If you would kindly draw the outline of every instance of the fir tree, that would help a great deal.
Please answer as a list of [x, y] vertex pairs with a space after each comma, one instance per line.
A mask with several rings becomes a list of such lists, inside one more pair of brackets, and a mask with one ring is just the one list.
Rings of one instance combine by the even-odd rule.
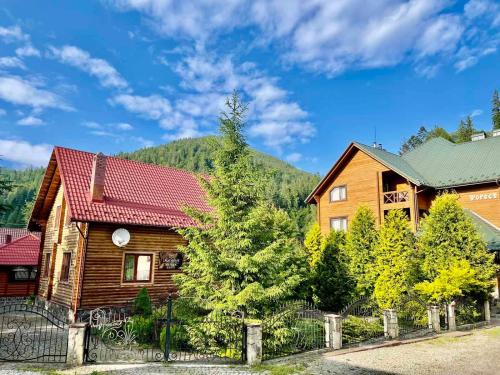
[[322, 249], [320, 258], [313, 268], [312, 286], [313, 292], [313, 299], [319, 308], [328, 311], [339, 311], [350, 302], [354, 286], [353, 280], [350, 277], [345, 256], [343, 254], [342, 249], [345, 243], [345, 233], [342, 231], [331, 231], [325, 239], [322, 245]]
[[457, 130], [454, 135], [456, 143], [462, 143], [471, 141], [471, 137], [476, 131], [471, 116], [467, 116], [465, 120], [461, 120]]
[[411, 290], [415, 280], [414, 237], [410, 229], [407, 216], [403, 211], [398, 209], [389, 211], [380, 230], [379, 239], [375, 250], [376, 256], [375, 268], [378, 276], [375, 285], [375, 296], [380, 307], [385, 309], [388, 308], [396, 308], [402, 301], [402, 297]]
[[314, 223], [309, 230], [306, 235], [304, 242], [304, 247], [307, 254], [310, 266], [314, 267], [321, 257], [321, 254], [323, 250], [323, 237], [321, 233], [320, 228], [318, 223]]
[[499, 95], [497, 90], [495, 90], [493, 94], [492, 101], [492, 127], [495, 131], [495, 129], [500, 129], [500, 102]]
[[295, 228], [287, 213], [274, 207], [265, 196], [262, 181], [263, 177], [252, 162], [247, 144], [243, 134], [245, 109], [236, 93], [227, 100], [228, 112], [221, 115], [219, 128], [222, 137], [214, 140], [215, 156], [213, 178], [199, 178], [212, 210], [208, 212], [200, 212], [187, 207], [186, 212], [200, 225], [178, 230], [188, 243], [180, 248], [188, 260], [183, 267], [183, 273], [176, 276], [175, 280], [178, 285], [181, 296], [188, 296], [198, 306], [209, 311], [216, 309], [229, 310], [242, 310], [252, 316], [261, 316], [266, 309], [279, 302], [292, 297], [304, 279], [306, 260], [305, 254], [297, 242]]
[[360, 296], [367, 296], [373, 294], [375, 279], [374, 268], [375, 256], [374, 251], [378, 238], [378, 234], [375, 223], [375, 217], [372, 210], [366, 206], [361, 206], [358, 209], [350, 225], [345, 246], [345, 251], [348, 261], [350, 274], [356, 284], [356, 293]]
[[495, 266], [493, 262], [493, 255], [489, 253], [472, 220], [464, 211], [458, 202], [458, 197], [453, 194], [444, 194], [434, 200], [429, 211], [429, 215], [422, 220], [420, 234], [417, 245], [421, 263], [422, 274], [425, 280], [431, 281], [438, 277], [440, 269], [449, 269], [453, 260], [467, 260], [476, 272], [477, 277], [481, 281], [489, 282], [493, 278], [495, 271]]
[[418, 131], [416, 135], [413, 135], [405, 141], [402, 145], [400, 149], [400, 154], [403, 154], [407, 152], [412, 150], [425, 142], [428, 138], [428, 132], [424, 126], [421, 126]]
[[11, 207], [7, 202], [6, 196], [12, 189], [12, 182], [5, 176], [0, 172], [0, 216], [4, 213], [8, 211]]

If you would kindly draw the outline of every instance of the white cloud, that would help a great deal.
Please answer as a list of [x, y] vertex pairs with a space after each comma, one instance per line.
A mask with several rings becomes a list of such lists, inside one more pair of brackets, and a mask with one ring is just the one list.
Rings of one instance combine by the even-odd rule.
[[100, 129], [103, 127], [100, 124], [94, 121], [85, 121], [81, 124], [85, 127], [92, 129]]
[[42, 125], [45, 123], [42, 119], [32, 116], [28, 116], [23, 118], [18, 121], [17, 122], [18, 125], [29, 126], [33, 126]]
[[114, 97], [110, 101], [111, 104], [120, 105], [130, 112], [138, 114], [146, 118], [157, 120], [170, 113], [172, 110], [170, 101], [158, 95], [144, 96], [121, 94]]
[[26, 67], [22, 60], [21, 60], [17, 57], [0, 57], [0, 68], [15, 68], [26, 69]]
[[146, 139], [142, 137], [131, 137], [132, 140], [136, 142], [142, 147], [151, 147], [155, 145], [155, 144], [153, 141]]
[[40, 51], [34, 47], [30, 44], [26, 44], [25, 46], [17, 48], [15, 51], [18, 56], [23, 57], [33, 57], [31, 56], [39, 57], [41, 56]]
[[0, 39], [4, 40], [5, 42], [24, 41], [29, 40], [29, 36], [23, 33], [21, 28], [17, 25], [9, 27], [4, 27], [0, 26]]
[[24, 105], [33, 107], [36, 110], [40, 110], [44, 108], [56, 108], [64, 110], [73, 110], [61, 97], [54, 93], [37, 87], [41, 82], [34, 82], [26, 80], [16, 76], [0, 76], [0, 99], [16, 105]]
[[[271, 43], [280, 51], [284, 62], [297, 64], [314, 71], [333, 75], [352, 70], [393, 66], [405, 62], [413, 64], [418, 63], [423, 59], [434, 60], [431, 65], [428, 61], [423, 65], [439, 66], [441, 62], [455, 64], [458, 70], [463, 69], [479, 59], [486, 48], [496, 47], [500, 42], [496, 28], [500, 25], [500, 4], [493, 0], [469, 0], [462, 10], [449, 0], [379, 0], [375, 1], [357, 0], [316, 0], [312, 1], [294, 0], [234, 0], [222, 2], [215, 0], [185, 0], [180, 2], [165, 0], [107, 0], [121, 11], [136, 11], [141, 13], [149, 24], [160, 34], [178, 39], [189, 38], [199, 42], [217, 44], [220, 38], [236, 29], [251, 28], [255, 36], [254, 45], [262, 46]], [[479, 48], [466, 63], [456, 54], [463, 46]], [[470, 34], [478, 30], [483, 37], [470, 39]]]
[[20, 140], [12, 140], [0, 139], [0, 159], [6, 160], [22, 166], [44, 166], [47, 164], [50, 157], [53, 146], [46, 144], [32, 144], [28, 142]]
[[470, 117], [476, 117], [482, 115], [483, 111], [480, 109], [475, 109], [471, 112]]
[[75, 46], [69, 46], [67, 45], [60, 48], [50, 47], [50, 56], [55, 58], [61, 62], [70, 65], [98, 78], [102, 86], [121, 89], [126, 88], [128, 84], [113, 66], [103, 59], [91, 57], [89, 53]]
[[117, 129], [127, 131], [133, 130], [133, 126], [127, 123], [117, 123], [115, 126]]
[[286, 160], [291, 163], [295, 163], [300, 161], [302, 158], [302, 154], [298, 153], [292, 153], [288, 155], [287, 154]]

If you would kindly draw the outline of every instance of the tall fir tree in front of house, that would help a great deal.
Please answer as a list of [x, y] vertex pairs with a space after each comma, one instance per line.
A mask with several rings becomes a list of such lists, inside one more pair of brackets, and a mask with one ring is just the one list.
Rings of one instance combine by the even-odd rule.
[[189, 297], [198, 307], [209, 312], [218, 309], [227, 311], [240, 310], [251, 316], [260, 317], [265, 311], [281, 301], [294, 297], [304, 278], [307, 262], [304, 251], [298, 244], [295, 226], [285, 211], [277, 209], [265, 196], [263, 179], [251, 159], [243, 132], [246, 108], [242, 103], [235, 92], [227, 101], [227, 111], [222, 114], [219, 121], [220, 138], [214, 140], [215, 158], [212, 178], [200, 178], [200, 182], [206, 193], [207, 200], [212, 210], [204, 213], [187, 207], [186, 211], [199, 225], [178, 230], [188, 243], [179, 249], [188, 260], [183, 266], [183, 273], [174, 277], [181, 296]]
[[[422, 220], [417, 245], [423, 279], [431, 282], [439, 276], [439, 270], [449, 270], [455, 260], [466, 260], [474, 270], [478, 281], [489, 283], [494, 276], [496, 268], [493, 261], [494, 256], [488, 252], [486, 245], [472, 220], [461, 207], [455, 194], [443, 194], [434, 200], [427, 216]], [[481, 290], [485, 293], [489, 290]]]
[[304, 242], [304, 248], [306, 252], [310, 266], [314, 267], [321, 257], [321, 254], [323, 250], [323, 245], [324, 239], [321, 233], [320, 227], [318, 223], [314, 223], [306, 234]]
[[497, 130], [495, 129], [500, 129], [500, 100], [498, 92], [498, 90], [495, 90], [493, 94], [492, 101], [492, 129]]
[[463, 143], [471, 141], [471, 137], [476, 131], [474, 127], [473, 121], [471, 116], [467, 116], [465, 120], [461, 120], [459, 125], [455, 133], [454, 132], [454, 136], [456, 143]]
[[375, 269], [377, 276], [375, 284], [375, 297], [380, 307], [384, 309], [392, 308], [396, 308], [402, 303], [404, 295], [408, 293], [412, 288], [416, 280], [416, 260], [414, 256], [414, 236], [410, 228], [407, 216], [402, 210], [395, 209], [389, 211], [380, 230], [378, 243], [375, 249], [376, 258], [375, 265]]
[[376, 275], [374, 272], [375, 254], [375, 249], [378, 239], [378, 233], [376, 227], [374, 212], [368, 206], [360, 206], [357, 211], [350, 224], [349, 229], [344, 247], [347, 259], [350, 274], [356, 285], [356, 294], [359, 296], [368, 296], [373, 294]]
[[313, 300], [320, 309], [327, 311], [341, 311], [351, 300], [355, 286], [354, 280], [350, 277], [348, 267], [346, 256], [343, 250], [345, 243], [345, 233], [342, 231], [331, 231], [324, 239], [322, 243], [322, 250], [319, 258], [312, 269], [312, 284]]

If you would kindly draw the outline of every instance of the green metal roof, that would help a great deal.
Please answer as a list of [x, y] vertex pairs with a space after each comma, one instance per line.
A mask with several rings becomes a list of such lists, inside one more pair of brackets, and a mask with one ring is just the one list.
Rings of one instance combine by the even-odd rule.
[[353, 143], [359, 148], [377, 160], [417, 185], [424, 185], [436, 188], [443, 188], [492, 181], [500, 179], [500, 136], [459, 144], [455, 144], [442, 138], [436, 138], [428, 141], [411, 151], [400, 156], [383, 150], [358, 143]]
[[500, 251], [500, 231], [499, 229], [471, 210], [465, 209], [464, 211], [471, 217], [478, 230], [483, 238], [487, 243], [488, 249], [492, 251]]

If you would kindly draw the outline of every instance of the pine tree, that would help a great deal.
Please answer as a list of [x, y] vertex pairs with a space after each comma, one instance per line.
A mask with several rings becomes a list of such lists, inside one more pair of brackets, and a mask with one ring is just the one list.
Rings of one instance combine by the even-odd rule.
[[391, 210], [385, 218], [379, 234], [379, 240], [375, 249], [376, 257], [375, 268], [378, 276], [375, 285], [375, 296], [380, 307], [385, 309], [388, 308], [396, 308], [402, 301], [402, 297], [411, 290], [415, 280], [414, 238], [414, 236], [410, 229], [407, 216], [402, 210]]
[[200, 225], [178, 230], [188, 243], [179, 248], [188, 260], [183, 267], [183, 273], [175, 277], [181, 296], [189, 297], [199, 307], [209, 311], [220, 309], [228, 311], [239, 309], [252, 316], [261, 316], [266, 309], [279, 302], [292, 297], [304, 279], [306, 260], [305, 254], [297, 242], [295, 228], [287, 213], [274, 207], [265, 196], [262, 181], [263, 177], [252, 162], [243, 132], [246, 107], [241, 104], [239, 97], [236, 93], [227, 100], [228, 113], [223, 113], [220, 118], [220, 138], [214, 140], [215, 156], [213, 178], [200, 178], [200, 182], [206, 192], [208, 202], [213, 210], [209, 212], [200, 212], [187, 207], [186, 212]]
[[421, 265], [422, 273], [425, 280], [431, 281], [438, 277], [439, 269], [448, 269], [454, 260], [467, 260], [475, 270], [480, 281], [488, 282], [493, 278], [495, 271], [495, 266], [493, 262], [493, 255], [489, 253], [484, 242], [471, 219], [460, 206], [457, 195], [451, 194], [444, 194], [434, 200], [429, 211], [429, 215], [422, 220], [420, 234], [417, 245], [419, 256], [422, 260]]
[[7, 193], [11, 191], [13, 186], [11, 181], [5, 176], [0, 172], [0, 216], [11, 208], [11, 205], [7, 203], [6, 197]]
[[304, 242], [304, 247], [307, 254], [310, 266], [314, 267], [321, 257], [321, 255], [323, 248], [323, 237], [320, 230], [320, 226], [316, 223], [311, 226], [311, 227], [307, 233]]
[[345, 233], [342, 231], [331, 231], [325, 239], [322, 246], [321, 256], [313, 268], [312, 275], [312, 281], [313, 299], [319, 308], [328, 311], [339, 311], [349, 303], [354, 289], [354, 284], [349, 275], [346, 258], [343, 254], [342, 249], [345, 243]]
[[492, 127], [495, 131], [495, 129], [500, 129], [500, 102], [499, 95], [497, 90], [495, 90], [493, 94], [492, 101]]
[[413, 135], [405, 141], [402, 145], [400, 149], [400, 154], [403, 154], [407, 152], [412, 150], [425, 142], [428, 138], [428, 132], [424, 126], [421, 126], [418, 131], [416, 135]]
[[349, 271], [351, 276], [356, 284], [356, 293], [360, 296], [367, 296], [373, 294], [375, 279], [374, 269], [375, 255], [374, 250], [378, 240], [378, 234], [375, 222], [375, 217], [372, 210], [366, 206], [361, 206], [358, 209], [350, 225], [345, 246], [345, 252], [348, 259]]
[[454, 136], [456, 143], [462, 143], [471, 141], [471, 137], [476, 131], [474, 127], [473, 121], [471, 117], [467, 116], [465, 120], [461, 120], [457, 130], [454, 135]]

